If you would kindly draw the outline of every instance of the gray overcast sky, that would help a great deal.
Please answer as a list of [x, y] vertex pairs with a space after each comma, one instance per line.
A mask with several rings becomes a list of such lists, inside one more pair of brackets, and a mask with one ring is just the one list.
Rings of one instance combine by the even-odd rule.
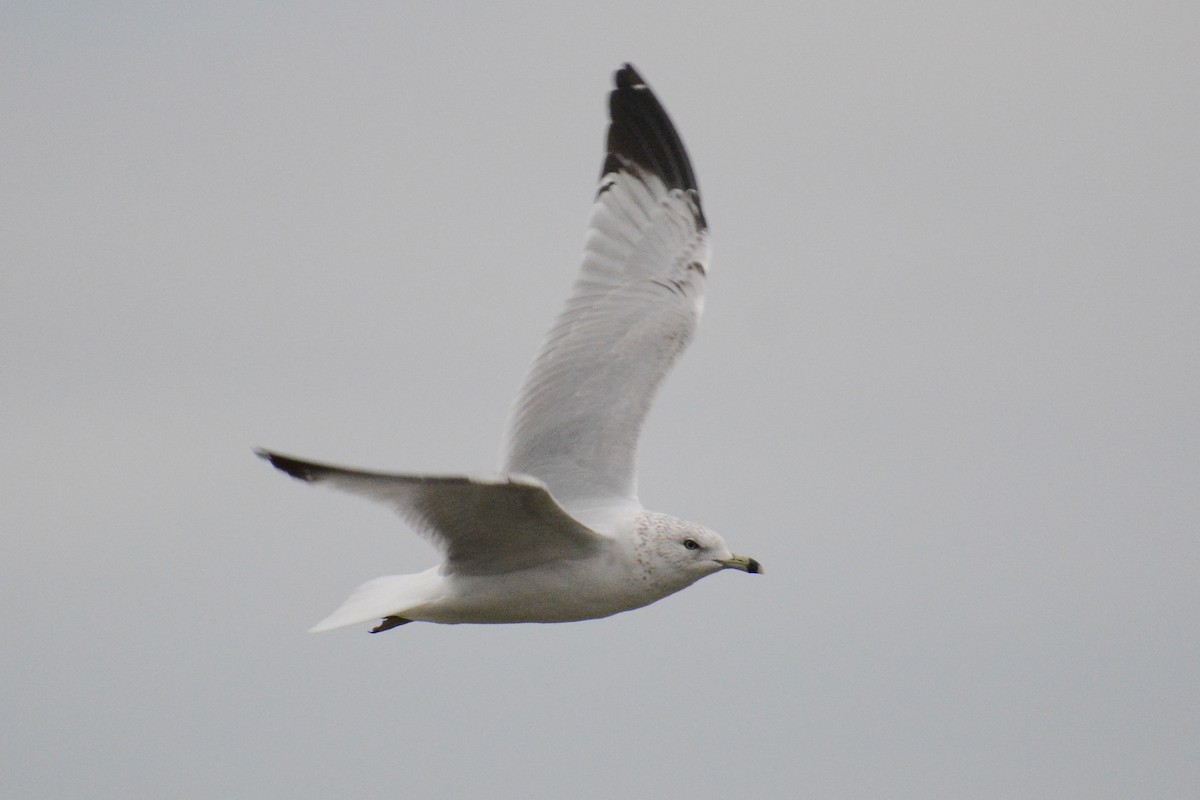
[[[786, 10], [741, 4], [80, 4], [6, 2], [0, 27], [0, 487], [0, 639], [0, 795], [7, 797], [454, 797], [1193, 798], [1200, 781], [1200, 380], [1200, 93], [1200, 15], [1194, 3], [804, 3]], [[304, 633], [366, 578], [429, 567], [435, 554], [379, 506], [291, 482], [251, 455], [256, 444], [319, 459], [397, 470], [447, 472], [492, 470], [508, 404], [574, 277], [601, 157], [610, 74], [624, 59], [636, 63], [673, 115], [695, 163], [715, 246], [705, 323], [652, 413], [643, 443], [642, 495], [646, 505], [708, 524], [767, 567], [762, 579], [724, 572], [654, 606], [601, 621], [552, 626], [409, 626], [385, 635]]]

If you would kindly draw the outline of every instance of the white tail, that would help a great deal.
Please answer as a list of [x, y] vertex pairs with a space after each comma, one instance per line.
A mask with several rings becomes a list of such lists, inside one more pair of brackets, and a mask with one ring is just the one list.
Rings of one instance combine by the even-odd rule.
[[417, 574], [386, 576], [374, 579], [358, 587], [336, 611], [310, 629], [313, 634], [392, 616], [403, 616], [406, 610], [428, 603], [439, 595], [437, 589], [442, 580], [436, 567]]

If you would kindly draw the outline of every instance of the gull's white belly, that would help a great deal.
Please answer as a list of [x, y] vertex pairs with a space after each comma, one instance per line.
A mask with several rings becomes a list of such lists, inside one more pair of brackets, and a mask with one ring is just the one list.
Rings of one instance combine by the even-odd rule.
[[440, 590], [430, 601], [406, 609], [403, 615], [411, 619], [442, 623], [565, 622], [604, 617], [646, 605], [674, 591], [656, 587], [649, 577], [614, 554], [610, 554], [600, 563], [595, 559], [553, 562], [530, 569], [495, 575], [469, 575], [453, 574], [442, 576]]

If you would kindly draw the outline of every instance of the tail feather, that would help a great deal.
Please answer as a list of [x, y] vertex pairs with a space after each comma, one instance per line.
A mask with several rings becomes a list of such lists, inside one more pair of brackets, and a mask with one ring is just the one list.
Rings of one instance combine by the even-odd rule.
[[435, 568], [419, 574], [386, 576], [374, 579], [358, 587], [338, 609], [310, 629], [312, 634], [390, 617], [408, 618], [404, 612], [411, 608], [428, 603], [431, 598], [432, 582], [441, 582]]

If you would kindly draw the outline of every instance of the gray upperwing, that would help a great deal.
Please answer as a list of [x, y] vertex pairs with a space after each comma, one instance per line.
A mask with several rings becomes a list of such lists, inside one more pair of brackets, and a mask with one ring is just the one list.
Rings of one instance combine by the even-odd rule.
[[600, 504], [637, 505], [636, 459], [642, 424], [660, 384], [689, 341], [701, 315], [709, 255], [708, 233], [693, 172], [680, 138], [658, 100], [631, 65], [616, 73], [616, 88], [610, 95], [611, 122], [600, 188], [591, 214], [581, 273], [568, 303], [549, 333], [514, 406], [508, 429], [505, 471], [532, 475], [547, 484], [552, 495], [570, 511]]

